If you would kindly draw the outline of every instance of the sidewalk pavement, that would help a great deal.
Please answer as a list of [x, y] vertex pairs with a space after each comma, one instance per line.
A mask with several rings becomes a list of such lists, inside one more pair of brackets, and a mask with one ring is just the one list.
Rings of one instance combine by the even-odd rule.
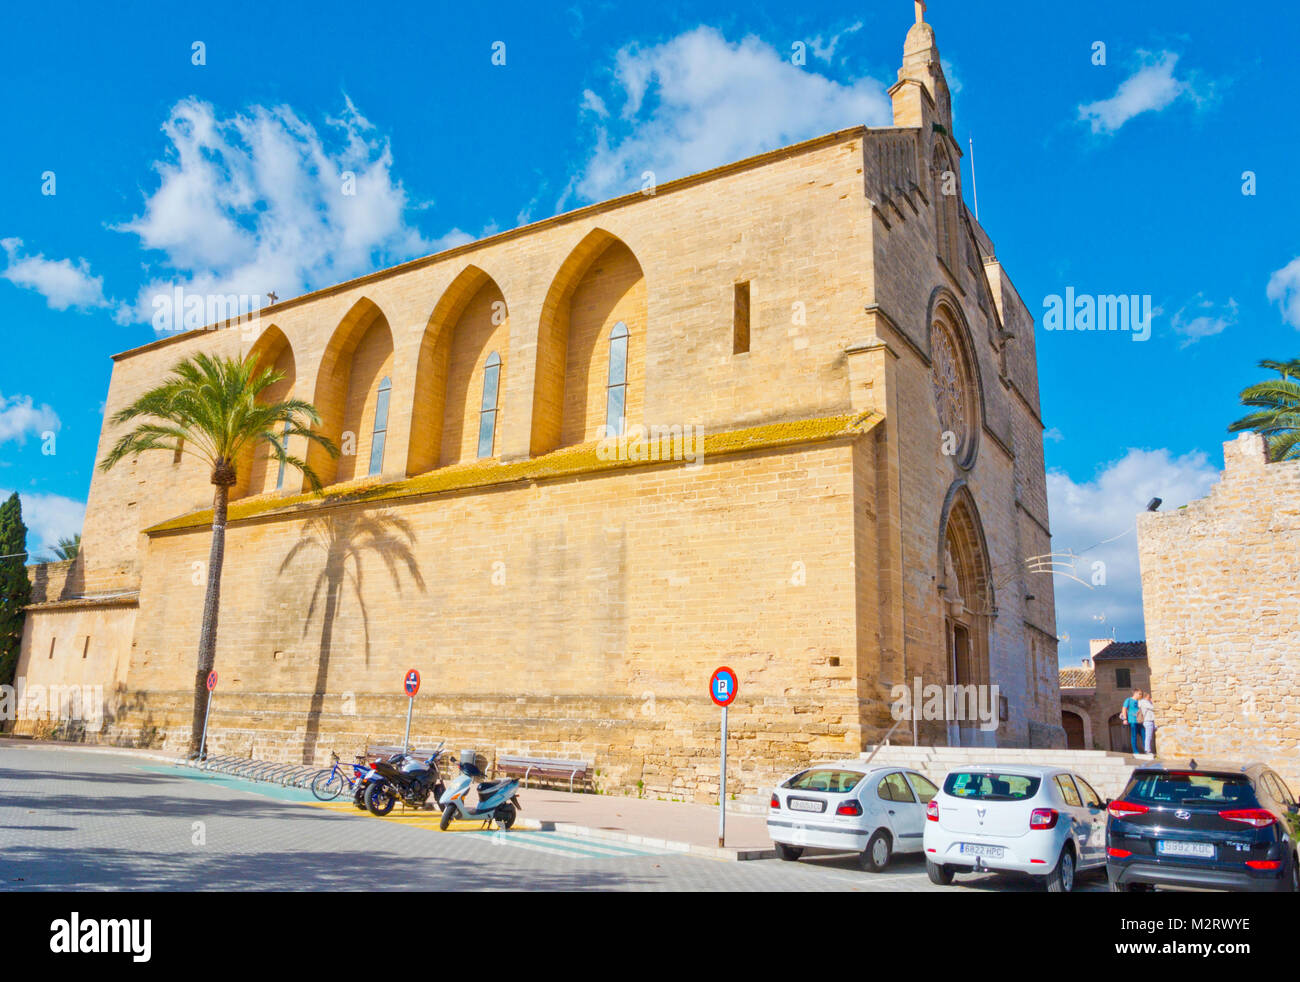
[[[520, 786], [522, 808], [517, 827], [620, 841], [720, 860], [735, 861], [766, 859], [775, 855], [774, 847], [767, 833], [765, 816], [727, 812], [725, 848], [718, 848], [718, 807], [690, 802], [673, 802], [616, 795], [582, 794]], [[46, 749], [128, 756], [176, 765], [185, 763], [182, 754], [82, 744], [0, 738], [0, 742]]]
[[774, 855], [774, 847], [767, 833], [765, 817], [727, 813], [725, 848], [718, 847], [719, 810], [716, 806], [684, 802], [669, 802], [615, 795], [581, 794], [521, 787], [521, 826], [574, 834], [581, 834], [668, 849], [715, 859], [735, 861], [769, 858]]

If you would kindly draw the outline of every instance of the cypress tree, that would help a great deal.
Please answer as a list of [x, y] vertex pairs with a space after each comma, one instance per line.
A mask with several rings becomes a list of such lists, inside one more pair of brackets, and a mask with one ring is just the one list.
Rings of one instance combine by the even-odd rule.
[[24, 608], [30, 601], [31, 587], [25, 560], [27, 529], [23, 521], [20, 498], [15, 491], [0, 507], [0, 557], [13, 557], [0, 559], [0, 684], [12, 684], [16, 671], [22, 638], [25, 613]]

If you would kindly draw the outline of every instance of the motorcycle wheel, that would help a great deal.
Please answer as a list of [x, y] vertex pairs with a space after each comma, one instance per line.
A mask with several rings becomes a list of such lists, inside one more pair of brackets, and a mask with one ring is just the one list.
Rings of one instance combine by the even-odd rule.
[[453, 804], [449, 804], [444, 809], [439, 824], [440, 830], [445, 831], [447, 830], [456, 812], [456, 806]]
[[506, 830], [510, 830], [513, 826], [515, 822], [517, 813], [515, 807], [512, 803], [508, 802], [495, 809], [494, 817], [500, 827]]
[[365, 806], [373, 815], [381, 817], [385, 816], [392, 811], [395, 803], [394, 795], [382, 784], [378, 783], [371, 785], [367, 790], [365, 796]]

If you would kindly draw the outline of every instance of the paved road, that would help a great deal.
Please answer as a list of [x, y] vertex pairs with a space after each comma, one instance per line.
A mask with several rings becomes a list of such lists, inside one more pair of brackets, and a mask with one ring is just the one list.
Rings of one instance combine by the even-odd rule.
[[[920, 891], [951, 890], [961, 893], [1035, 889], [1030, 883], [1015, 877], [960, 877], [957, 886], [942, 889], [929, 882], [920, 859], [900, 859], [884, 875], [859, 872], [852, 857], [834, 856], [801, 861], [724, 862], [547, 832], [439, 832], [426, 821], [378, 820], [344, 807], [321, 807], [302, 793], [209, 776], [132, 756], [8, 744], [0, 745], [0, 890], [389, 890], [396, 882], [411, 890], [481, 890]], [[1086, 876], [1079, 889], [1104, 890], [1104, 880]]]

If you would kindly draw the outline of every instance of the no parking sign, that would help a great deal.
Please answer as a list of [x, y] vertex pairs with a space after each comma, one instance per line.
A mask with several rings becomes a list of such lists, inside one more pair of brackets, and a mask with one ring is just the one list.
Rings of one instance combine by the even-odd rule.
[[719, 830], [719, 847], [723, 847], [725, 843], [726, 785], [727, 738], [727, 709], [735, 700], [738, 693], [738, 680], [735, 672], [729, 668], [724, 666], [715, 670], [710, 679], [709, 691], [712, 701], [721, 708], [721, 754], [719, 799], [720, 803]]

